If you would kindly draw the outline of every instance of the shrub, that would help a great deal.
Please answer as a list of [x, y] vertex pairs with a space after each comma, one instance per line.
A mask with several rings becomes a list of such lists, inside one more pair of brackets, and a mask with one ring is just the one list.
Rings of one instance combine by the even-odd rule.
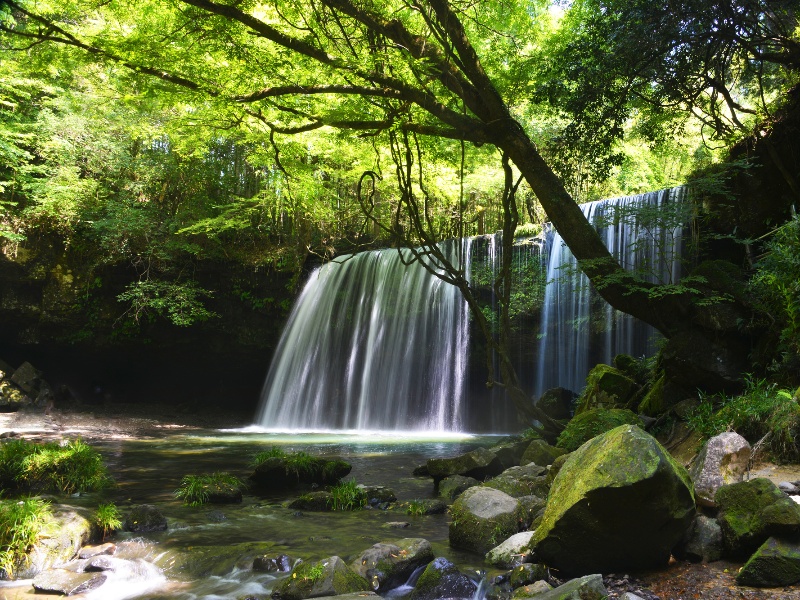
[[175, 496], [180, 499], [188, 506], [199, 506], [208, 502], [210, 495], [215, 492], [221, 492], [241, 489], [244, 485], [242, 481], [237, 477], [225, 472], [216, 472], [211, 474], [197, 475], [187, 475], [182, 478], [180, 486], [175, 492]]
[[366, 492], [358, 486], [357, 482], [351, 480], [342, 482], [331, 488], [331, 495], [329, 501], [329, 507], [335, 511], [350, 511], [362, 508], [366, 505], [368, 500]]
[[93, 522], [101, 530], [103, 541], [111, 533], [122, 528], [121, 514], [116, 506], [113, 502], [102, 504], [99, 505], [93, 516]]
[[106, 487], [112, 482], [98, 451], [78, 439], [67, 442], [64, 446], [54, 443], [37, 444], [21, 440], [16, 440], [4, 443], [0, 455], [0, 475], [6, 487], [52, 493], [70, 494], [78, 492], [96, 491]]
[[257, 453], [251, 462], [251, 467], [256, 468], [271, 458], [286, 458], [287, 454], [284, 450], [278, 447], [269, 447], [267, 450]]
[[13, 500], [0, 500], [0, 567], [5, 573], [6, 577], [12, 577], [18, 568], [26, 564], [29, 552], [40, 537], [47, 534], [53, 522], [49, 504], [38, 498], [28, 498], [19, 501]]

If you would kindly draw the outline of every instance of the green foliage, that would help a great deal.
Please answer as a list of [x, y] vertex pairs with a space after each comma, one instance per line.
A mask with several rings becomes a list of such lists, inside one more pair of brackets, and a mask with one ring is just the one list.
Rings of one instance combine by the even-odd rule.
[[641, 419], [632, 411], [625, 409], [617, 409], [595, 408], [582, 413], [573, 418], [559, 436], [557, 441], [556, 446], [572, 452], [589, 440], [603, 433], [621, 425], [628, 424], [642, 425]]
[[768, 325], [773, 335], [778, 341], [772, 352], [771, 368], [782, 380], [791, 385], [797, 385], [800, 371], [800, 220], [796, 217], [776, 230], [766, 247], [767, 252], [757, 264], [755, 273], [750, 283], [750, 288], [755, 297], [758, 308], [769, 317]]
[[267, 449], [256, 454], [253, 458], [250, 464], [251, 467], [256, 468], [270, 458], [285, 458], [288, 454], [281, 448], [276, 446], [272, 446]]
[[514, 233], [514, 237], [533, 237], [537, 236], [541, 234], [543, 229], [542, 225], [538, 223], [525, 223], [517, 226]]
[[428, 507], [425, 503], [416, 499], [405, 503], [401, 505], [404, 509], [407, 514], [413, 516], [418, 516], [425, 515]]
[[63, 446], [57, 443], [36, 444], [22, 440], [15, 440], [3, 443], [0, 452], [0, 474], [4, 485], [27, 490], [34, 490], [42, 492], [68, 494], [100, 490], [110, 485], [111, 479], [98, 451], [78, 439], [69, 441]]
[[216, 472], [211, 474], [195, 475], [187, 475], [182, 478], [180, 486], [174, 493], [177, 498], [183, 501], [186, 505], [194, 507], [207, 503], [211, 494], [216, 491], [240, 490], [244, 485], [242, 481], [237, 477], [226, 472]]
[[733, 430], [746, 438], [752, 445], [760, 441], [765, 449], [776, 459], [785, 461], [796, 460], [800, 455], [800, 406], [790, 390], [781, 389], [774, 383], [748, 376], [744, 393], [736, 397], [716, 396], [704, 396], [699, 405], [687, 415], [688, 424], [706, 439], [723, 432]]
[[350, 511], [357, 510], [366, 506], [368, 500], [366, 492], [353, 480], [343, 481], [332, 487], [330, 491], [331, 495], [328, 502], [331, 510], [336, 511]]
[[40, 498], [26, 498], [21, 500], [0, 500], [0, 570], [5, 571], [6, 576], [12, 577], [18, 568], [26, 564], [28, 553], [32, 547], [41, 537], [48, 534], [53, 522], [49, 504]]
[[130, 307], [125, 313], [137, 323], [147, 315], [153, 314], [166, 318], [175, 325], [184, 327], [219, 316], [215, 313], [205, 308], [201, 299], [212, 296], [212, 292], [202, 288], [194, 281], [190, 281], [181, 283], [160, 281], [147, 279], [134, 282], [128, 285], [125, 291], [118, 296], [118, 301], [129, 303]]
[[95, 525], [100, 529], [103, 541], [109, 534], [122, 528], [121, 512], [113, 502], [107, 502], [99, 505], [93, 515], [92, 520]]

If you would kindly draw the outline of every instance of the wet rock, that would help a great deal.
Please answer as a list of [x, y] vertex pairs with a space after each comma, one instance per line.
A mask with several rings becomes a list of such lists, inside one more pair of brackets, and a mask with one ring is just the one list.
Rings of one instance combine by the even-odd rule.
[[551, 465], [556, 458], [566, 453], [566, 450], [550, 445], [543, 440], [533, 440], [528, 446], [521, 460], [520, 464], [524, 466], [532, 463], [544, 467]]
[[452, 502], [458, 496], [469, 488], [479, 485], [479, 481], [471, 477], [466, 477], [459, 475], [454, 475], [445, 478], [440, 481], [438, 485], [438, 495], [443, 498]]
[[570, 421], [558, 437], [557, 446], [571, 452], [578, 449], [582, 445], [591, 439], [599, 435], [622, 425], [629, 424], [641, 427], [643, 423], [641, 419], [631, 411], [626, 409], [617, 409], [595, 408], [577, 415]]
[[117, 550], [117, 546], [111, 542], [93, 546], [85, 546], [81, 548], [78, 554], [78, 558], [83, 559], [87, 559], [99, 555], [114, 555]]
[[332, 493], [325, 491], [315, 491], [304, 495], [288, 503], [287, 507], [292, 509], [322, 512], [331, 510], [332, 502]]
[[538, 559], [568, 574], [614, 571], [618, 569], [662, 567], [667, 564], [672, 549], [683, 537], [695, 514], [695, 507], [691, 483], [687, 473], [652, 436], [633, 425], [624, 425], [595, 438], [570, 455], [554, 480], [542, 521], [536, 529], [533, 541]]
[[282, 554], [276, 555], [264, 555], [256, 557], [253, 561], [252, 567], [254, 571], [263, 572], [287, 572], [291, 570], [292, 564], [292, 560], [288, 555]]
[[499, 568], [509, 569], [513, 568], [526, 561], [531, 554], [530, 549], [530, 543], [533, 535], [533, 531], [525, 531], [513, 535], [486, 553], [486, 561], [492, 565]]
[[333, 556], [316, 562], [300, 563], [294, 568], [289, 576], [279, 582], [274, 588], [272, 598], [283, 600], [302, 600], [306, 598], [325, 596], [335, 596], [357, 592], [370, 591], [370, 586], [367, 580], [352, 571], [339, 556]]
[[719, 509], [717, 519], [722, 530], [725, 552], [732, 557], [744, 557], [750, 554], [771, 536], [782, 537], [800, 534], [800, 506], [792, 501], [767, 478], [759, 478], [721, 487], [714, 496]]
[[362, 490], [368, 500], [368, 504], [373, 506], [381, 504], [396, 502], [397, 498], [393, 490], [385, 486], [367, 486], [359, 484], [358, 488]]
[[597, 364], [589, 373], [587, 377], [587, 383], [579, 398], [575, 412], [576, 416], [593, 409], [602, 408], [627, 408], [630, 401], [638, 389], [637, 384], [620, 370], [606, 364]]
[[376, 592], [384, 592], [404, 584], [416, 569], [433, 561], [434, 557], [430, 542], [421, 538], [405, 538], [398, 540], [383, 542], [374, 545], [360, 554], [350, 565], [353, 571], [368, 581]]
[[101, 573], [80, 573], [59, 569], [54, 569], [42, 572], [33, 579], [32, 585], [37, 593], [52, 594], [57, 594], [68, 596], [86, 592], [97, 588], [103, 584], [106, 580], [106, 576]]
[[481, 480], [497, 475], [504, 470], [503, 464], [494, 452], [485, 448], [480, 448], [453, 458], [446, 458], [428, 459], [427, 468], [430, 475], [436, 483], [449, 476], [456, 475], [471, 477]]
[[404, 529], [410, 527], [411, 523], [407, 522], [397, 521], [392, 521], [384, 523], [383, 527], [393, 529]]
[[751, 452], [750, 444], [741, 436], [734, 432], [725, 432], [710, 439], [705, 445], [697, 457], [690, 471], [690, 475], [694, 484], [695, 493], [698, 504], [711, 507], [716, 507], [714, 497], [718, 489], [724, 485], [741, 482], [747, 470]]
[[[574, 579], [558, 587], [542, 593], [535, 595], [536, 600], [603, 600], [607, 598], [608, 594], [603, 582], [602, 576], [598, 574], [592, 574], [576, 579]], [[522, 591], [527, 589], [523, 587], [516, 590], [511, 598], [517, 599], [531, 597]]]
[[477, 587], [475, 583], [459, 571], [455, 565], [443, 557], [438, 557], [427, 566], [418, 580], [410, 596], [410, 600], [436, 600], [444, 598], [472, 599]]
[[695, 562], [711, 562], [721, 559], [723, 555], [723, 544], [722, 533], [719, 523], [714, 519], [698, 513], [682, 544], [676, 550], [676, 556]]
[[125, 571], [131, 571], [130, 565], [134, 564], [130, 561], [107, 555], [99, 555], [91, 558], [86, 563], [83, 568], [84, 572]]
[[512, 467], [482, 485], [502, 491], [513, 497], [528, 496], [546, 497], [549, 490], [549, 484], [545, 474], [547, 469], [534, 463], [530, 463], [525, 466]]
[[524, 586], [515, 590], [511, 598], [524, 598], [537, 597], [542, 594], [553, 589], [553, 586], [546, 581], [541, 580], [535, 582], [530, 585]]
[[792, 585], [800, 582], [800, 537], [789, 540], [771, 537], [754, 553], [737, 575], [736, 582], [740, 585], [759, 587], [775, 587]]
[[155, 506], [146, 504], [133, 507], [127, 516], [123, 526], [126, 531], [137, 533], [142, 533], [166, 530], [168, 526], [166, 517]]
[[546, 580], [549, 576], [549, 570], [544, 564], [526, 563], [513, 568], [509, 574], [509, 583], [512, 589], [515, 589], [532, 584], [537, 581]]
[[463, 493], [453, 504], [450, 511], [452, 519], [449, 528], [449, 540], [452, 547], [459, 548], [484, 554], [503, 540], [518, 532], [523, 515], [519, 501], [501, 491], [485, 487], [474, 487]]
[[539, 399], [536, 405], [550, 417], [556, 420], [561, 420], [570, 419], [572, 412], [572, 408], [577, 396], [574, 392], [562, 387], [557, 387], [546, 390]]

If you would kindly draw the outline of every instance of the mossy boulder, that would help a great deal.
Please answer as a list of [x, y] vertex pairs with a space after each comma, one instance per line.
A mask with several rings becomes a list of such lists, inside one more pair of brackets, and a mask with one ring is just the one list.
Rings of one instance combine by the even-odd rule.
[[533, 440], [528, 446], [520, 461], [520, 465], [527, 465], [531, 463], [544, 467], [552, 464], [557, 457], [566, 453], [565, 449], [554, 446], [552, 446], [543, 440]]
[[556, 446], [568, 452], [572, 452], [592, 438], [622, 425], [629, 424], [643, 427], [643, 422], [638, 416], [628, 409], [616, 409], [596, 408], [577, 415], [569, 422], [558, 438]]
[[715, 501], [719, 509], [717, 519], [722, 530], [724, 546], [727, 554], [733, 557], [747, 557], [770, 537], [790, 537], [800, 534], [800, 506], [787, 497], [771, 480], [764, 478], [757, 478], [751, 480], [724, 486], [716, 492]]
[[511, 570], [509, 574], [509, 584], [512, 589], [516, 589], [534, 583], [534, 582], [547, 579], [549, 575], [547, 566], [539, 563], [526, 563], [518, 566]]
[[504, 469], [520, 465], [522, 458], [530, 443], [530, 439], [517, 439], [519, 440], [510, 441], [499, 444], [490, 448], [490, 451], [494, 453], [500, 461]]
[[579, 415], [589, 410], [600, 408], [611, 408], [626, 407], [638, 389], [636, 382], [618, 369], [606, 364], [597, 364], [589, 373], [587, 377], [587, 383], [578, 400], [575, 414]]
[[416, 569], [433, 561], [434, 557], [431, 545], [427, 540], [420, 538], [405, 538], [403, 539], [378, 543], [361, 553], [350, 565], [353, 571], [367, 580], [376, 592], [385, 592], [404, 584]]
[[537, 528], [532, 542], [538, 558], [565, 573], [578, 574], [661, 567], [667, 564], [672, 549], [683, 537], [695, 514], [695, 506], [691, 482], [687, 473], [653, 437], [634, 425], [623, 425], [592, 439], [570, 455], [554, 480], [542, 521]]
[[454, 475], [445, 478], [438, 483], [438, 496], [452, 502], [462, 493], [468, 489], [481, 484], [477, 479], [470, 477], [466, 477], [459, 475]]
[[85, 517], [71, 509], [56, 509], [53, 513], [53, 522], [47, 527], [48, 534], [40, 538], [34, 545], [30, 551], [25, 562], [17, 565], [13, 572], [13, 576], [18, 579], [25, 579], [33, 577], [58, 565], [64, 564], [77, 555], [81, 547], [90, 541], [92, 529], [91, 524]]
[[317, 512], [331, 511], [333, 502], [332, 495], [329, 491], [315, 491], [303, 495], [289, 502], [286, 506], [291, 509], [298, 510], [303, 510]]
[[454, 475], [461, 475], [481, 480], [500, 474], [504, 469], [503, 463], [491, 449], [479, 448], [453, 458], [444, 458], [428, 459], [427, 464], [427, 472], [437, 483], [446, 477]]
[[340, 557], [333, 556], [316, 562], [306, 562], [298, 564], [286, 578], [282, 580], [275, 586], [272, 596], [277, 599], [284, 600], [301, 600], [308, 598], [326, 596], [332, 596], [357, 592], [371, 591], [371, 586], [367, 580], [350, 569]]
[[450, 510], [452, 520], [449, 527], [449, 540], [452, 547], [484, 554], [503, 540], [518, 532], [524, 517], [521, 503], [516, 499], [501, 491], [483, 486], [469, 489], [456, 499]]
[[127, 531], [135, 533], [142, 533], [166, 530], [168, 526], [167, 519], [159, 509], [152, 505], [145, 504], [133, 507], [128, 514], [122, 527]]
[[771, 537], [759, 547], [739, 572], [735, 581], [740, 585], [759, 587], [775, 587], [792, 585], [800, 582], [800, 538], [796, 538], [790, 540]]
[[669, 407], [665, 399], [664, 389], [666, 380], [666, 376], [662, 374], [655, 382], [646, 394], [640, 403], [638, 409], [638, 413], [651, 417], [657, 417], [666, 411]]
[[537, 600], [604, 600], [608, 597], [608, 593], [603, 583], [602, 575], [597, 574], [593, 574], [571, 580], [556, 588], [536, 594], [535, 596], [531, 596], [526, 593], [527, 587], [516, 589], [512, 597], [515, 600], [525, 598], [533, 597]]
[[545, 468], [533, 463], [524, 466], [512, 467], [489, 481], [485, 482], [483, 486], [499, 490], [515, 498], [532, 495], [545, 499], [549, 490], [549, 484], [547, 480]]
[[734, 432], [724, 432], [709, 439], [695, 460], [690, 471], [698, 504], [715, 508], [715, 494], [723, 485], [741, 482], [748, 468], [751, 454], [751, 447], [745, 438]]
[[443, 557], [439, 557], [430, 562], [419, 578], [410, 596], [410, 600], [437, 600], [441, 598], [472, 598], [477, 588], [476, 584], [465, 575], [461, 573], [455, 565]]
[[545, 391], [536, 403], [537, 407], [550, 417], [556, 420], [562, 420], [569, 419], [572, 414], [572, 409], [577, 397], [574, 391], [561, 387], [556, 387]]
[[252, 488], [262, 491], [280, 491], [293, 488], [299, 485], [332, 485], [337, 483], [350, 472], [352, 468], [350, 464], [340, 459], [309, 456], [304, 456], [302, 461], [291, 455], [269, 457], [257, 466], [249, 478]]
[[525, 562], [530, 555], [530, 543], [533, 535], [533, 531], [525, 531], [514, 534], [486, 553], [485, 557], [487, 562], [495, 567], [509, 569], [516, 567]]

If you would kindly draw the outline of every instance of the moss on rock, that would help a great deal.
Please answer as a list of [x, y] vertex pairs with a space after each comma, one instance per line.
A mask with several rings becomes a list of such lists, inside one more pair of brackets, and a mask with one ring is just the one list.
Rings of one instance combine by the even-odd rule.
[[605, 364], [598, 364], [590, 372], [587, 377], [587, 383], [578, 400], [575, 414], [579, 415], [587, 411], [601, 407], [607, 408], [626, 407], [628, 403], [636, 392], [638, 387], [634, 380], [627, 376], [620, 370]]
[[350, 569], [339, 556], [333, 556], [316, 562], [301, 563], [294, 568], [288, 577], [280, 582], [273, 591], [273, 597], [283, 600], [302, 600], [306, 598], [337, 595], [363, 591], [370, 591], [371, 587], [368, 581]]
[[800, 582], [800, 540], [790, 540], [769, 538], [751, 557], [737, 575], [736, 580], [739, 585], [759, 587], [775, 587], [792, 585]]
[[453, 504], [450, 511], [452, 518], [449, 528], [449, 540], [452, 547], [463, 549], [484, 554], [504, 540], [517, 532], [525, 517], [522, 506], [518, 500], [501, 491], [481, 486], [472, 488], [464, 492]]
[[578, 415], [570, 421], [565, 429], [560, 433], [556, 446], [570, 452], [575, 450], [589, 440], [603, 433], [625, 424], [643, 426], [642, 420], [630, 410], [624, 409], [616, 409], [596, 408]]

